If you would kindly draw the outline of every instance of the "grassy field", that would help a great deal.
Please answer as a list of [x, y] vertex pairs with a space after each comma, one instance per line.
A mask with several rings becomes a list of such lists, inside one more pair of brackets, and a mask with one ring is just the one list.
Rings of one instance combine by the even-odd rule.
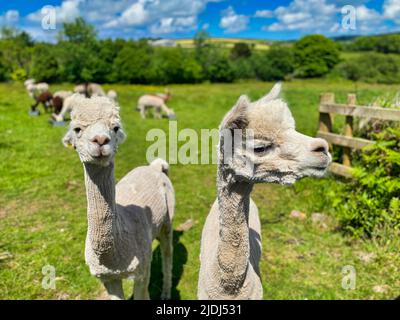
[[[90, 276], [84, 261], [84, 244], [86, 232], [86, 202], [82, 168], [76, 153], [62, 146], [60, 141], [67, 128], [49, 126], [47, 113], [34, 119], [28, 116], [29, 99], [22, 85], [1, 83], [0, 88], [0, 247], [0, 288], [0, 299], [104, 299], [104, 292], [98, 280]], [[305, 179], [293, 186], [257, 185], [253, 197], [259, 207], [262, 224], [263, 248], [261, 268], [265, 299], [392, 299], [399, 296], [400, 282], [400, 243], [378, 245], [372, 241], [356, 241], [340, 233], [327, 196], [342, 182], [330, 176], [321, 180]], [[172, 165], [170, 173], [176, 192], [177, 201], [175, 227], [189, 219], [194, 219], [194, 226], [188, 231], [174, 233], [174, 278], [173, 299], [195, 299], [199, 265], [199, 249], [202, 226], [216, 195], [215, 182], [215, 165]], [[251, 82], [234, 84], [172, 85], [173, 98], [169, 104], [177, 113], [178, 129], [192, 128], [199, 132], [203, 128], [216, 128], [223, 116], [241, 94], [246, 93], [254, 100], [271, 88], [272, 83]], [[147, 131], [154, 127], [168, 130], [168, 120], [141, 119], [134, 109], [139, 94], [160, 91], [162, 87], [124, 85], [104, 86], [118, 91], [120, 99], [122, 117], [128, 137], [116, 156], [116, 178], [120, 178], [134, 167], [145, 164], [145, 151], [151, 143], [145, 141]], [[339, 101], [345, 101], [346, 94], [355, 88], [350, 82], [336, 83], [316, 80], [312, 81], [293, 81], [284, 85], [284, 96], [288, 102], [296, 119], [298, 130], [306, 134], [315, 135], [318, 122], [317, 108], [320, 92], [335, 91]], [[377, 95], [398, 90], [395, 86], [358, 84], [358, 95], [360, 103], [367, 103]], [[154, 243], [154, 251], [150, 292], [153, 298], [159, 298], [161, 283], [160, 258], [158, 244]], [[355, 291], [342, 289], [342, 268], [347, 265], [354, 266], [357, 274]], [[46, 265], [54, 266], [56, 273], [56, 289], [42, 289], [42, 268]], [[313, 224], [310, 217], [316, 211], [331, 217], [324, 227]], [[289, 214], [293, 209], [305, 212], [308, 218], [302, 221], [290, 219]], [[126, 290], [132, 291], [132, 281], [125, 281]], [[71, 88], [71, 85], [56, 85], [52, 89]]]
[[[265, 40], [250, 39], [232, 38], [210, 38], [208, 41], [213, 44], [219, 45], [225, 48], [233, 48], [234, 44], [239, 42], [248, 44], [250, 46], [255, 50], [268, 50], [269, 46]], [[192, 39], [177, 39], [176, 42], [179, 46], [180, 45], [185, 48], [193, 48], [194, 46], [194, 40]]]

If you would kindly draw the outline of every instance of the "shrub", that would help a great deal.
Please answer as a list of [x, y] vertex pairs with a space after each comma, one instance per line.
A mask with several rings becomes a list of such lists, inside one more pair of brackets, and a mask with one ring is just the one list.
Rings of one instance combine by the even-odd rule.
[[114, 61], [113, 68], [113, 72], [115, 76], [116, 81], [127, 83], [149, 83], [151, 75], [149, 71], [149, 67], [151, 63], [151, 58], [152, 48], [142, 45], [137, 44], [132, 44], [124, 47], [118, 54]]
[[54, 48], [50, 45], [40, 44], [35, 46], [33, 50], [32, 59], [31, 71], [30, 75], [38, 81], [42, 81], [51, 82], [57, 81], [60, 73], [58, 62], [54, 53]]
[[350, 59], [337, 66], [337, 69], [342, 76], [353, 81], [363, 81], [373, 83], [373, 82], [384, 83], [400, 83], [400, 58], [394, 55], [390, 55], [375, 53], [366, 53], [356, 58]]
[[328, 73], [339, 61], [339, 47], [335, 42], [321, 35], [308, 35], [296, 42], [294, 46], [294, 50], [296, 65], [296, 72], [297, 76], [306, 78], [313, 77], [319, 77]]
[[379, 37], [376, 43], [376, 51], [384, 53], [400, 53], [400, 35], [387, 35]]
[[235, 79], [252, 79], [256, 78], [256, 74], [255, 73], [253, 59], [240, 58], [235, 60], [231, 63], [233, 70]]
[[13, 71], [11, 74], [11, 79], [14, 81], [21, 82], [27, 79], [27, 74], [24, 68], [19, 68], [14, 70]]
[[354, 40], [354, 44], [353, 42], [350, 46], [350, 49], [356, 51], [373, 51], [377, 48], [376, 47], [378, 41], [378, 37], [370, 36], [367, 36], [363, 37], [359, 37]]
[[398, 233], [400, 229], [400, 127], [386, 129], [386, 130], [375, 135], [376, 140], [376, 144], [364, 149], [357, 165], [354, 170], [354, 181], [344, 186], [340, 193], [336, 193], [334, 197], [333, 205], [336, 209], [344, 230], [357, 237], [368, 236], [378, 236], [384, 230], [390, 230]]
[[241, 58], [249, 58], [252, 54], [252, 52], [250, 47], [248, 44], [241, 42], [237, 42], [239, 43], [235, 43], [231, 51], [231, 53], [230, 55], [233, 60]]
[[254, 59], [255, 71], [258, 78], [264, 81], [269, 81], [282, 80], [294, 71], [295, 63], [293, 50], [291, 48], [282, 46], [272, 46], [266, 53], [261, 55]]

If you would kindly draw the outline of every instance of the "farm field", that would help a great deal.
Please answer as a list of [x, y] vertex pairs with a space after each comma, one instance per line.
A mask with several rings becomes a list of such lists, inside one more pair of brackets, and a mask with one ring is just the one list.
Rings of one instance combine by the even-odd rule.
[[[208, 40], [210, 43], [219, 45], [225, 48], [229, 48], [230, 49], [234, 47], [235, 43], [245, 43], [252, 47], [253, 49], [258, 50], [267, 50], [270, 48], [269, 47], [266, 40], [249, 39], [235, 38], [215, 38], [213, 37]], [[194, 40], [192, 39], [177, 39], [176, 42], [179, 46], [180, 45], [185, 48], [194, 48]]]
[[[0, 270], [0, 299], [103, 299], [105, 295], [100, 282], [91, 276], [84, 260], [84, 245], [86, 233], [86, 198], [81, 164], [76, 153], [60, 144], [67, 127], [53, 127], [48, 123], [49, 113], [33, 119], [27, 115], [31, 102], [22, 84], [0, 84], [0, 227]], [[307, 178], [290, 187], [271, 185], [257, 185], [252, 195], [259, 208], [262, 225], [262, 251], [261, 272], [265, 299], [396, 299], [400, 294], [400, 241], [379, 245], [370, 240], [356, 241], [340, 233], [328, 197], [342, 181], [330, 175], [320, 180]], [[175, 228], [191, 218], [195, 223], [189, 231], [174, 231], [173, 299], [196, 299], [201, 231], [203, 224], [216, 195], [216, 165], [171, 165], [170, 174], [176, 193]], [[174, 95], [168, 105], [176, 112], [178, 129], [191, 128], [195, 130], [217, 128], [223, 116], [233, 105], [240, 94], [247, 94], [253, 99], [259, 98], [272, 87], [272, 83], [244, 82], [230, 84], [168, 85]], [[120, 146], [116, 159], [116, 175], [117, 181], [134, 167], [146, 164], [146, 149], [153, 143], [146, 141], [146, 133], [153, 128], [160, 128], [168, 133], [168, 120], [142, 119], [135, 110], [137, 98], [143, 93], [163, 91], [164, 87], [131, 85], [104, 85], [104, 89], [113, 89], [118, 92], [124, 129], [128, 136], [126, 142]], [[288, 101], [300, 132], [314, 136], [317, 130], [319, 95], [323, 92], [335, 92], [338, 101], [343, 102], [355, 86], [350, 82], [332, 82], [319, 79], [284, 83], [283, 96]], [[398, 86], [360, 84], [357, 93], [359, 104], [368, 104], [375, 96], [398, 91]], [[152, 298], [159, 298], [161, 287], [160, 249], [155, 241], [150, 292]], [[47, 265], [55, 266], [56, 289], [42, 289], [42, 268]], [[341, 269], [350, 265], [356, 269], [356, 289], [348, 290], [342, 288], [343, 274]], [[329, 217], [325, 225], [312, 224], [311, 213], [323, 213]], [[291, 210], [298, 210], [307, 214], [306, 220], [295, 220], [289, 217]], [[72, 88], [70, 84], [50, 86], [52, 90]], [[124, 284], [126, 290], [132, 292], [132, 282], [128, 279]]]

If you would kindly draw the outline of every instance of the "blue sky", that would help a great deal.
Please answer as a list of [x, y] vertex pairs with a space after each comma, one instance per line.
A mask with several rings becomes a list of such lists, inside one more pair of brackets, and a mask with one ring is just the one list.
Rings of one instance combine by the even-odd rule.
[[[309, 33], [320, 33], [330, 36], [336, 36], [356, 34], [370, 34], [400, 31], [400, 0], [281, 0], [277, 1], [257, 0], [33, 0], [14, 0], [0, 3], [0, 25], [14, 26], [25, 30], [38, 40], [52, 41], [62, 22], [70, 21], [80, 15], [96, 27], [100, 37], [111, 37], [136, 38], [145, 37], [182, 38], [192, 37], [197, 30], [205, 28], [213, 37], [234, 37], [268, 39], [295, 39]], [[42, 28], [43, 13], [41, 9], [48, 5], [53, 6], [57, 23], [56, 30], [46, 30]], [[348, 12], [355, 18], [355, 24], [350, 28], [343, 27], [342, 23]], [[342, 12], [346, 8], [351, 11]]]

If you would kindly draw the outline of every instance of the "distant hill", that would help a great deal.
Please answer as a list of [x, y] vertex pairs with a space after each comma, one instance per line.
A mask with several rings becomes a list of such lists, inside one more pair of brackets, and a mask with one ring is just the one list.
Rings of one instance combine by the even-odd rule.
[[[232, 48], [233, 47], [235, 43], [243, 42], [246, 43], [252, 47], [256, 50], [268, 50], [270, 41], [255, 39], [228, 38], [210, 38], [208, 41], [214, 44], [218, 44], [222, 47], [228, 48]], [[179, 45], [186, 48], [192, 48], [194, 47], [194, 43], [193, 39], [176, 39], [175, 42]]]

